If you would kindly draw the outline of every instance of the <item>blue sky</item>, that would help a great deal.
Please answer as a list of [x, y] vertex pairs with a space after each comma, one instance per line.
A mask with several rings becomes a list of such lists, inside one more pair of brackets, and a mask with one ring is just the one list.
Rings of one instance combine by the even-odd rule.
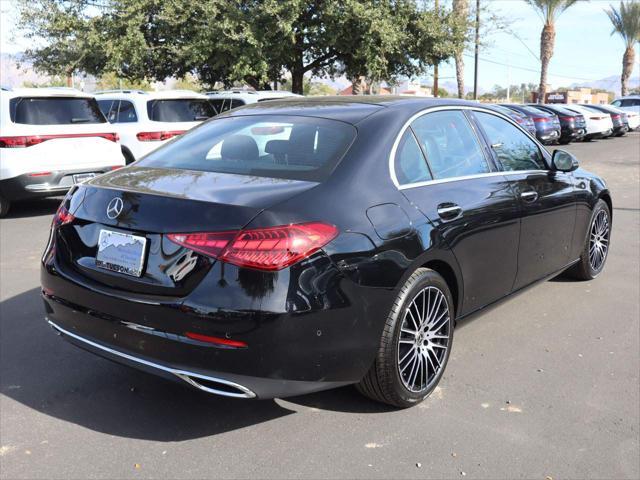
[[[555, 52], [551, 61], [549, 81], [554, 87], [567, 86], [573, 83], [586, 83], [613, 75], [620, 76], [624, 44], [617, 35], [611, 36], [611, 23], [603, 11], [610, 3], [619, 4], [619, 0], [592, 0], [588, 2], [581, 1], [559, 17], [556, 26], [557, 32]], [[539, 55], [539, 39], [542, 22], [533, 9], [522, 0], [482, 0], [483, 3], [490, 3], [490, 8], [509, 20], [511, 30], [516, 32], [520, 40], [507, 33], [497, 33], [488, 38], [489, 45], [482, 51], [479, 73], [479, 84], [484, 89], [491, 89], [496, 83], [505, 86], [510, 78], [510, 84], [537, 83], [539, 79], [539, 63], [535, 56]], [[16, 53], [25, 50], [26, 41], [13, 33], [15, 14], [14, 2], [10, 0], [0, 0], [0, 51], [4, 53]], [[455, 71], [452, 64], [444, 64], [440, 70], [443, 81], [450, 82], [455, 81]], [[465, 79], [467, 86], [471, 87], [473, 80], [473, 58], [467, 57]], [[640, 67], [637, 63], [633, 74], [637, 79], [640, 74]], [[640, 62], [640, 51], [635, 59]]]

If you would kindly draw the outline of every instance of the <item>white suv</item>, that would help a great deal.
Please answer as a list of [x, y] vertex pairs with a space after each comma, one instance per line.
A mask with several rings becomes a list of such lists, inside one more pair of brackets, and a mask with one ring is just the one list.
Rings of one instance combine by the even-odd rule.
[[235, 90], [217, 91], [205, 92], [209, 99], [217, 114], [219, 114], [230, 109], [236, 108], [247, 104], [282, 98], [295, 97], [301, 97], [301, 95], [295, 94], [288, 91], [274, 90], [266, 90], [262, 91], [237, 89]]
[[181, 134], [216, 114], [206, 96], [189, 90], [173, 90], [157, 92], [148, 92], [136, 90], [117, 90], [111, 91], [96, 92], [95, 95], [101, 110], [119, 134], [123, 153], [128, 163], [133, 162], [167, 142], [171, 138]]
[[613, 101], [611, 105], [625, 111], [628, 116], [629, 126], [630, 130], [639, 129], [640, 127], [640, 95], [631, 95], [619, 98]]
[[62, 88], [38, 88], [4, 89], [0, 93], [0, 216], [6, 216], [11, 202], [30, 198], [62, 195], [75, 184], [124, 165], [124, 160], [115, 130], [106, 120], [92, 96], [74, 89]]

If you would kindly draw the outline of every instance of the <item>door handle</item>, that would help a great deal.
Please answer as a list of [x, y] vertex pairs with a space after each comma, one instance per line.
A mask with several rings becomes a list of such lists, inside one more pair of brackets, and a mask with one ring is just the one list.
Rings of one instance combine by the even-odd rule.
[[451, 220], [461, 215], [462, 211], [461, 207], [455, 204], [449, 203], [446, 203], [438, 205], [437, 210], [438, 215], [444, 220]]
[[525, 191], [527, 192], [522, 192], [520, 195], [523, 200], [530, 203], [536, 201], [538, 198], [538, 193], [535, 191]]

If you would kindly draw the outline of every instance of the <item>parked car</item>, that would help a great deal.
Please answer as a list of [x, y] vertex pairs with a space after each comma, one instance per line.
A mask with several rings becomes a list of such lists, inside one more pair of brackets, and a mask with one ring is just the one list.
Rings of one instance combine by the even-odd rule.
[[560, 122], [561, 128], [561, 136], [559, 140], [559, 144], [567, 144], [573, 141], [580, 141], [586, 134], [586, 123], [583, 115], [569, 110], [560, 105], [554, 104], [536, 104], [534, 105], [530, 105], [539, 109], [553, 114], [557, 116]]
[[608, 105], [600, 105], [594, 104], [584, 105], [581, 106], [586, 106], [593, 109], [601, 112], [610, 115], [613, 125], [613, 136], [619, 137], [624, 135], [628, 132], [629, 128], [628, 123], [628, 119], [626, 113], [622, 111]]
[[127, 167], [82, 184], [68, 194], [53, 221], [51, 239], [42, 258], [42, 291], [49, 323], [64, 339], [107, 358], [181, 381], [206, 392], [238, 398], [268, 398], [302, 394], [353, 383], [368, 397], [399, 407], [409, 407], [423, 400], [439, 383], [450, 355], [456, 321], [569, 268], [578, 279], [594, 279], [603, 270], [609, 249], [612, 203], [603, 179], [580, 168], [572, 154], [556, 149], [552, 155], [510, 118], [474, 102], [395, 96], [367, 96], [275, 101], [227, 111]]
[[290, 97], [303, 97], [288, 91], [276, 90], [265, 90], [261, 91], [242, 89], [232, 89], [234, 90], [215, 91], [205, 92], [210, 99], [211, 103], [215, 109], [217, 115], [234, 108], [253, 103]]
[[627, 112], [634, 112], [640, 115], [640, 95], [631, 95], [622, 97], [615, 100], [610, 104], [615, 107], [623, 110]]
[[560, 123], [556, 115], [544, 111], [537, 108], [526, 105], [504, 104], [504, 106], [519, 113], [526, 115], [532, 119], [535, 125], [537, 138], [544, 144], [550, 144], [559, 141], [561, 133]]
[[192, 128], [215, 114], [214, 108], [210, 105], [206, 96], [189, 90], [172, 90], [156, 92], [149, 92], [138, 90], [112, 90], [95, 93], [100, 109], [119, 134], [123, 152], [128, 164], [142, 157], [177, 136]]
[[536, 137], [537, 132], [535, 124], [532, 118], [524, 114], [519, 113], [509, 108], [502, 105], [494, 104], [484, 104], [484, 106], [488, 108], [499, 112], [509, 117], [524, 128], [526, 130], [533, 136]]
[[575, 104], [568, 104], [563, 107], [577, 113], [582, 114], [585, 120], [587, 133], [582, 140], [589, 141], [596, 138], [607, 138], [613, 134], [613, 122], [610, 115], [589, 107]]
[[92, 96], [73, 89], [59, 88], [29, 88], [13, 89], [3, 88], [0, 93], [0, 217], [7, 215], [12, 202], [33, 198], [63, 195], [74, 185], [93, 177], [124, 165], [117, 134], [101, 113], [95, 100]]
[[625, 112], [628, 116], [629, 128], [631, 130], [638, 130], [640, 127], [640, 95], [631, 95], [614, 100], [610, 105]]

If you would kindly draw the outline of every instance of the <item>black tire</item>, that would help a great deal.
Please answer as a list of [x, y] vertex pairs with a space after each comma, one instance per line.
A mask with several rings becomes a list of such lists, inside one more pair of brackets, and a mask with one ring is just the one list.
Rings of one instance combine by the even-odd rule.
[[[360, 392], [371, 399], [397, 407], [406, 408], [417, 404], [423, 400], [435, 389], [441, 378], [448, 362], [453, 339], [454, 321], [454, 312], [452, 296], [444, 279], [435, 271], [423, 267], [414, 272], [401, 289], [387, 318], [376, 357], [366, 376], [355, 386]], [[402, 347], [400, 343], [401, 336], [407, 334], [403, 327], [403, 322], [409, 322], [410, 317], [406, 312], [417, 298], [433, 300], [434, 317], [447, 314], [444, 320], [434, 320], [433, 334], [446, 332], [447, 340], [426, 339], [430, 333], [420, 328], [415, 327], [415, 337], [402, 338]], [[420, 388], [412, 391], [407, 386], [408, 379], [399, 371], [402, 364], [406, 369], [413, 364], [416, 369], [416, 379], [420, 371]], [[436, 350], [434, 346], [429, 350], [428, 343], [441, 342]], [[446, 299], [446, 306], [436, 307], [438, 298], [442, 306], [442, 299]], [[404, 357], [413, 354], [407, 362], [400, 358], [401, 353]], [[431, 377], [429, 373], [429, 364], [433, 365]], [[420, 297], [420, 295], [434, 295], [427, 297]], [[429, 310], [428, 305], [424, 310]]]
[[571, 143], [571, 140], [569, 139], [562, 139], [564, 140], [560, 140], [559, 143], [561, 145], [567, 145]]
[[[593, 211], [589, 225], [589, 229], [586, 235], [585, 244], [579, 260], [567, 273], [572, 277], [578, 280], [591, 280], [597, 277], [603, 270], [607, 260], [609, 251], [611, 234], [611, 213], [607, 204], [604, 200], [599, 199]], [[592, 245], [592, 235], [594, 228], [594, 224], [604, 215], [607, 222], [607, 234], [602, 238], [606, 239], [606, 249], [604, 256], [599, 264], [594, 265], [590, 254]]]
[[122, 147], [121, 149], [125, 160], [126, 165], [128, 165], [134, 162], [135, 160], [132, 153], [126, 147]]
[[8, 213], [10, 209], [11, 204], [10, 201], [2, 197], [0, 197], [0, 218], [1, 218], [5, 217]]

